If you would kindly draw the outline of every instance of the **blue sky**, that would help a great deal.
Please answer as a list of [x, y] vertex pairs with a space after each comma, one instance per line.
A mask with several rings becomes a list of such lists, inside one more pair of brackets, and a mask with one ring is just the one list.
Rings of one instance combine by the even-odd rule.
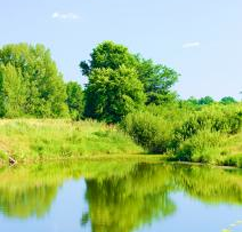
[[82, 83], [86, 80], [81, 76], [78, 65], [81, 60], [88, 59], [91, 49], [104, 40], [109, 40], [126, 45], [132, 52], [140, 53], [146, 58], [153, 58], [156, 62], [168, 65], [182, 74], [179, 81], [175, 88], [183, 99], [192, 96], [198, 97], [210, 95], [217, 99], [229, 95], [240, 99], [242, 97], [239, 93], [242, 89], [242, 0], [236, 0], [132, 0], [41, 0], [37, 1], [29, 0], [0, 0], [0, 46], [9, 43], [27, 42], [35, 44], [42, 43], [51, 49], [53, 57], [56, 61], [60, 70], [64, 75], [65, 80], [76, 80]]

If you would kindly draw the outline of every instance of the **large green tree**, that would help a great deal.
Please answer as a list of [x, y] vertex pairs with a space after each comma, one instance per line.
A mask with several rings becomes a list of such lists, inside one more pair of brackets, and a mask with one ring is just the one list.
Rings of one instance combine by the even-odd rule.
[[17, 115], [28, 115], [38, 117], [56, 117], [65, 116], [68, 112], [68, 110], [65, 102], [66, 98], [66, 88], [61, 74], [58, 70], [56, 64], [51, 57], [50, 51], [42, 45], [38, 45], [34, 46], [23, 43], [21, 44], [12, 44], [4, 46], [0, 51], [0, 75], [1, 79], [0, 92], [1, 100], [0, 104], [2, 108], [1, 111], [1, 116], [10, 117], [14, 117]]
[[[131, 111], [131, 106], [135, 105], [134, 109], [138, 108], [136, 102], [142, 105], [140, 99], [146, 99], [146, 104], [154, 103], [157, 104], [161, 104], [175, 99], [176, 95], [175, 93], [171, 91], [171, 88], [177, 80], [179, 75], [173, 70], [163, 65], [156, 64], [151, 60], [146, 60], [139, 55], [133, 54], [129, 52], [128, 48], [122, 45], [118, 45], [111, 41], [105, 41], [94, 48], [89, 61], [83, 61], [79, 64], [83, 75], [88, 77], [89, 81], [86, 91], [86, 98], [87, 100], [85, 109], [85, 116], [101, 119], [105, 119], [103, 117], [108, 115], [108, 121], [111, 114], [115, 117], [111, 117], [115, 121], [120, 120], [123, 116]], [[125, 77], [123, 82], [129, 82], [129, 94], [134, 87], [134, 94], [132, 95], [128, 94], [129, 100], [123, 100], [120, 102], [121, 97], [114, 98], [115, 94], [121, 91], [123, 96], [127, 94], [123, 92], [126, 91], [128, 84], [125, 84], [124, 88], [120, 85], [114, 84], [115, 90], [106, 87], [109, 83], [116, 82], [117, 78], [113, 76], [120, 78]], [[126, 102], [133, 100], [132, 104], [128, 103], [129, 107], [123, 107], [124, 111], [120, 112], [120, 116], [115, 115], [114, 110], [116, 112], [120, 110], [117, 106], [122, 105]], [[139, 87], [139, 97], [141, 95], [141, 88], [144, 93], [146, 97], [140, 97], [138, 102], [135, 93], [137, 93], [137, 89], [135, 85], [134, 79], [136, 83], [141, 82], [143, 86], [142, 89], [140, 84], [136, 85]], [[130, 72], [124, 75], [123, 72], [124, 68]], [[98, 83], [95, 87], [95, 91], [93, 91], [93, 83]], [[110, 102], [112, 102], [112, 106], [115, 105], [115, 110], [111, 107]], [[101, 81], [99, 76], [105, 77]], [[105, 87], [102, 83], [106, 83]], [[107, 105], [104, 108], [103, 105]]]
[[89, 82], [87, 86], [86, 93], [86, 99], [85, 116], [100, 120], [104, 120], [108, 122], [118, 122], [125, 116], [129, 113], [134, 111], [138, 109], [143, 106], [145, 101], [146, 97], [143, 91], [143, 85], [138, 79], [136, 70], [129, 68], [125, 66], [120, 66], [119, 69], [115, 70], [108, 68], [102, 68], [94, 69], [91, 73], [89, 77]]

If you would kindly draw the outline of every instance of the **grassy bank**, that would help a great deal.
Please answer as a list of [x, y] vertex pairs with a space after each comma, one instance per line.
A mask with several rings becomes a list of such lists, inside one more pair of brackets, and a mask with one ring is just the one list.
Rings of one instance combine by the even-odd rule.
[[8, 119], [0, 120], [0, 166], [8, 163], [9, 156], [20, 162], [38, 162], [50, 160], [82, 159], [83, 160], [98, 160], [102, 161], [109, 160], [124, 161], [122, 160], [135, 161], [154, 162], [162, 160], [202, 163], [212, 165], [242, 167], [242, 104], [236, 104], [228, 106], [216, 105], [199, 108], [190, 108], [177, 106], [155, 107], [147, 107], [145, 111], [133, 113], [127, 116], [120, 125], [109, 125], [92, 121], [84, 121], [74, 122], [70, 120], [58, 119]]
[[73, 122], [70, 120], [63, 120], [57, 119], [53, 120], [33, 119], [17, 119], [9, 120], [5, 119], [0, 121], [0, 162], [2, 163], [8, 159], [8, 155], [20, 162], [28, 161], [31, 162], [37, 162], [41, 160], [60, 159], [88, 157], [95, 157], [98, 155], [123, 154], [135, 154], [142, 153], [144, 150], [134, 143], [131, 138], [130, 138], [119, 130], [114, 126], [108, 126], [103, 123], [98, 123], [93, 121], [77, 122]]

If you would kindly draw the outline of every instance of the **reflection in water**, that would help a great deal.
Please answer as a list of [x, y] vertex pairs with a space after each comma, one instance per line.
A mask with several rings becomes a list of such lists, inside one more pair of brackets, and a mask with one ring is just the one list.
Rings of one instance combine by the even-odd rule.
[[57, 197], [58, 189], [66, 179], [78, 179], [82, 177], [91, 178], [98, 176], [99, 179], [107, 178], [108, 173], [107, 170], [109, 170], [111, 176], [115, 177], [116, 175], [121, 176], [128, 172], [133, 167], [134, 163], [123, 164], [119, 165], [118, 163], [114, 162], [103, 164], [92, 162], [88, 162], [80, 164], [74, 162], [66, 163], [40, 165], [36, 165], [28, 167], [10, 168], [0, 170], [0, 212], [9, 217], [24, 218], [28, 218], [32, 216], [36, 216], [40, 218], [46, 214], [50, 210], [52, 202]]
[[[167, 170], [163, 168], [153, 176], [155, 169], [142, 165], [137, 167], [126, 176], [113, 178], [108, 178], [104, 180], [100, 181], [97, 179], [86, 180], [87, 186], [86, 198], [88, 202], [90, 211], [89, 214], [89, 219], [91, 220], [93, 232], [103, 232], [110, 231], [114, 232], [123, 231], [123, 232], [130, 231], [145, 223], [149, 223], [155, 218], [161, 218], [170, 215], [175, 211], [176, 207], [169, 197], [169, 192], [173, 189], [169, 179], [162, 177], [166, 176]], [[84, 214], [84, 218], [86, 218], [86, 214]]]
[[191, 196], [200, 200], [201, 201], [213, 204], [223, 203], [238, 204], [242, 204], [242, 174], [241, 170], [237, 170], [216, 168], [200, 167], [189, 166], [184, 168], [182, 167], [177, 168], [173, 175], [179, 188]]
[[78, 163], [74, 162], [69, 164], [64, 163], [32, 166], [28, 168], [24, 167], [13, 169], [4, 169], [0, 171], [0, 212], [10, 219], [10, 217], [26, 219], [33, 216], [42, 217], [50, 210], [52, 203], [57, 196], [59, 188], [68, 179], [76, 179], [85, 178], [86, 186], [86, 198], [89, 208], [88, 212], [83, 213], [81, 217], [81, 225], [84, 226], [89, 222], [92, 228], [92, 232], [114, 232], [118, 231], [127, 232], [133, 231], [145, 224], [150, 223], [154, 220], [165, 220], [165, 218], [173, 215], [176, 211], [176, 206], [170, 197], [171, 193], [182, 191], [191, 197], [199, 200], [205, 203], [214, 204], [225, 203], [242, 205], [242, 176], [241, 171], [215, 168], [181, 165], [153, 164], [139, 164], [132, 162], [86, 162]]
[[23, 191], [16, 191], [0, 190], [0, 204], [4, 214], [10, 217], [27, 218], [30, 216], [37, 215], [35, 216], [39, 217], [43, 216], [50, 208], [50, 206], [57, 193], [57, 188], [54, 186], [41, 186], [33, 188], [25, 189]]

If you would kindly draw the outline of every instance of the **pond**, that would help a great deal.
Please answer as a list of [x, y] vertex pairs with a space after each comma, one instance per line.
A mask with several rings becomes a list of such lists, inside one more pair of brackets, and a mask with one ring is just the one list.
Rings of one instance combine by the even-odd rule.
[[242, 231], [242, 172], [239, 170], [185, 165], [156, 163], [152, 164], [122, 161], [118, 162], [100, 162], [94, 161], [80, 163], [74, 162], [66, 163], [42, 164], [25, 167], [21, 167], [0, 169], [0, 232], [7, 232], [85, 232], [169, 232], [215, 232]]

